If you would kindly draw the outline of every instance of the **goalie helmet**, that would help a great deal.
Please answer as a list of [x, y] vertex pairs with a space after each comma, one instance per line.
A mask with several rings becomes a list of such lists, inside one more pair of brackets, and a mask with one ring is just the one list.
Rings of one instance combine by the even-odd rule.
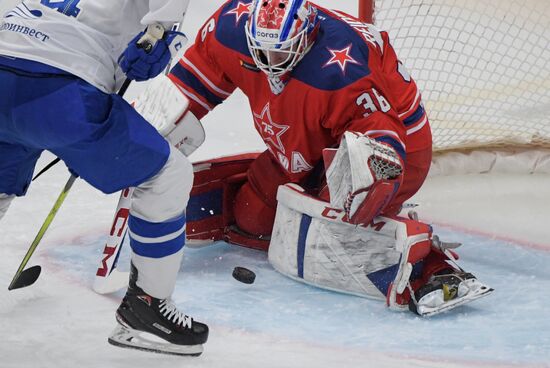
[[318, 29], [317, 9], [308, 1], [300, 0], [255, 0], [252, 5], [248, 21], [245, 26], [249, 50], [257, 66], [270, 77], [279, 77], [292, 70], [307, 52], [313, 43]]

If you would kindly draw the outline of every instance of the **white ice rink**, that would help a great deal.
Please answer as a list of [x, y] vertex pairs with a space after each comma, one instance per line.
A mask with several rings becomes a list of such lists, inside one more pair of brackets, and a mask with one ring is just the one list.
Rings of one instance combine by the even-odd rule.
[[[175, 300], [185, 312], [209, 324], [212, 333], [200, 358], [179, 358], [114, 348], [107, 343], [107, 336], [115, 325], [114, 312], [122, 295], [99, 296], [90, 289], [118, 197], [102, 195], [81, 180], [76, 183], [47, 234], [30, 263], [43, 266], [41, 278], [31, 287], [9, 292], [7, 287], [22, 258], [69, 175], [61, 163], [32, 185], [26, 197], [15, 200], [0, 226], [0, 368], [59, 368], [88, 367], [203, 368], [368, 367], [379, 368], [432, 367], [550, 367], [550, 174], [529, 175], [508, 173], [482, 174], [431, 177], [412, 202], [418, 203], [421, 218], [434, 224], [435, 230], [443, 239], [462, 242], [462, 266], [496, 289], [492, 295], [449, 313], [428, 319], [419, 318], [410, 313], [392, 313], [379, 302], [316, 289], [295, 282], [277, 273], [268, 265], [265, 253], [220, 243], [203, 249], [188, 249], [178, 279]], [[208, 140], [192, 157], [193, 161], [248, 150], [263, 150], [263, 144], [254, 131], [245, 96], [236, 94], [204, 120]], [[195, 0], [186, 19], [185, 32], [194, 36], [202, 21], [220, 4], [220, 0]], [[256, 283], [250, 286], [238, 283], [230, 277], [234, 266], [248, 267], [257, 273]], [[338, 6], [355, 14], [355, 2], [345, 0]], [[39, 169], [53, 158], [46, 153], [37, 165]], [[121, 259], [121, 268], [129, 268], [126, 252]], [[0, 11], [14, 1], [1, 0]]]

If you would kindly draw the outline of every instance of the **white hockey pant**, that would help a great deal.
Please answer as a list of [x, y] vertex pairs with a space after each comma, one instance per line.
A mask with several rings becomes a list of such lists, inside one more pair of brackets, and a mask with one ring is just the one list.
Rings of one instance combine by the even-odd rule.
[[136, 188], [133, 195], [129, 223], [129, 232], [132, 249], [132, 261], [138, 272], [137, 285], [150, 295], [156, 298], [163, 299], [168, 298], [173, 292], [183, 253], [183, 247], [185, 243], [185, 212], [193, 180], [193, 172], [192, 165], [184, 155], [172, 146], [169, 158], [159, 173]]

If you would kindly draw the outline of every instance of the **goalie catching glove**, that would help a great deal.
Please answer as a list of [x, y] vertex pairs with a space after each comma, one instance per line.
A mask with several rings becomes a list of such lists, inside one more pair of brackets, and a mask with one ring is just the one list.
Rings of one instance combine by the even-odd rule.
[[350, 223], [367, 225], [371, 223], [375, 216], [379, 215], [395, 195], [403, 179], [403, 165], [401, 159], [392, 147], [356, 132], [345, 132], [338, 149], [325, 150], [325, 162], [328, 167], [326, 175], [328, 188], [330, 195], [330, 203], [332, 207], [344, 210]]

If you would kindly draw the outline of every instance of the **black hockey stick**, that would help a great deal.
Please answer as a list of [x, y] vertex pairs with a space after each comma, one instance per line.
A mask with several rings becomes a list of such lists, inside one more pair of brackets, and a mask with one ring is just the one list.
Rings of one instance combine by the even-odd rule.
[[[13, 290], [29, 286], [35, 283], [41, 272], [41, 266], [38, 265], [25, 269], [25, 267], [33, 254], [56, 215], [77, 178], [78, 177], [72, 174], [65, 185], [62, 191], [58, 197], [53, 207], [49, 213], [23, 259], [7, 290]], [[118, 95], [122, 97], [128, 88], [131, 82], [129, 79], [126, 79], [123, 84], [118, 93]], [[35, 178], [39, 176], [57, 163], [60, 159], [56, 159], [46, 166]]]
[[59, 158], [56, 158], [48, 164], [32, 178], [32, 181], [34, 181], [39, 177], [46, 172], [52, 167], [56, 165], [60, 160]]
[[41, 272], [41, 268], [39, 265], [24, 269], [45, 233], [49, 227], [77, 177], [74, 175], [71, 176], [63, 189], [50, 212], [32, 243], [21, 263], [8, 288], [8, 290], [12, 290], [25, 287], [33, 284], [38, 278]]

